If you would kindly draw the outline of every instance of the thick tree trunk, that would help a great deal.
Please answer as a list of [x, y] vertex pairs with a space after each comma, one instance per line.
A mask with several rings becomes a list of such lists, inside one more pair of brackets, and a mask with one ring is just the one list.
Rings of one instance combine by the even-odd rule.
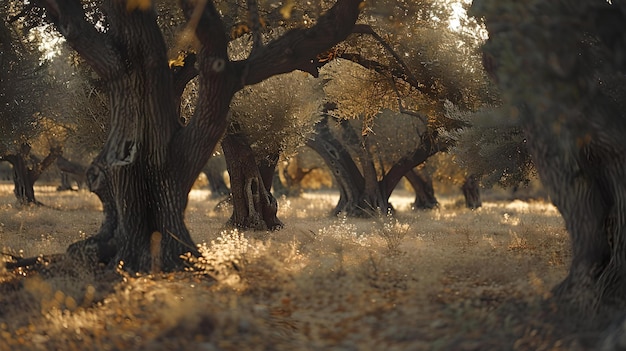
[[359, 197], [357, 202], [349, 204], [347, 212], [352, 216], [368, 218], [386, 214], [392, 210], [388, 202], [389, 196], [385, 196], [385, 192], [382, 188], [385, 184], [379, 181], [378, 175], [368, 143], [369, 139], [367, 135], [359, 137], [346, 119], [340, 122], [342, 139], [345, 144], [353, 147], [354, 152], [357, 156], [360, 166], [361, 173], [364, 180], [364, 185], [363, 190]]
[[[543, 184], [562, 215], [571, 238], [572, 260], [567, 278], [553, 290], [559, 301], [564, 301], [588, 318], [605, 304], [613, 311], [621, 311], [626, 304], [626, 148], [626, 117], [622, 100], [625, 83], [623, 73], [624, 64], [623, 45], [626, 41], [623, 26], [626, 10], [622, 2], [581, 2], [572, 7], [569, 3], [532, 1], [514, 10], [528, 12], [530, 16], [510, 16], [511, 7], [495, 2], [489, 7], [477, 7], [480, 16], [485, 18], [490, 38], [483, 47], [485, 68], [500, 86], [505, 101], [517, 108], [528, 140], [527, 144]], [[502, 26], [502, 18], [507, 18], [506, 26]], [[548, 23], [543, 17], [555, 19]]]
[[307, 145], [317, 152], [322, 158], [333, 175], [340, 190], [340, 198], [338, 204], [333, 211], [333, 216], [342, 213], [351, 217], [371, 217], [394, 210], [388, 200], [392, 192], [404, 175], [436, 153], [445, 149], [449, 146], [444, 142], [433, 143], [435, 136], [430, 134], [424, 135], [422, 144], [412, 153], [402, 158], [391, 167], [381, 180], [379, 180], [371, 155], [364, 144], [358, 141], [358, 136], [345, 125], [342, 125], [343, 138], [351, 142], [356, 142], [358, 155], [363, 173], [355, 163], [346, 147], [331, 132], [328, 125], [328, 116], [324, 116], [316, 125], [313, 138], [308, 140]]
[[[189, 0], [180, 0], [185, 17], [195, 20], [195, 33], [200, 45], [196, 64], [182, 68], [199, 71], [199, 97], [193, 117], [185, 124], [181, 124], [178, 114], [181, 88], [193, 73], [177, 74], [169, 69], [164, 39], [158, 28], [154, 9], [135, 8], [129, 1], [105, 0], [103, 4], [109, 30], [102, 32], [87, 21], [80, 0], [41, 0], [47, 15], [69, 42], [107, 84], [110, 93], [111, 115], [110, 133], [103, 149], [90, 168], [90, 185], [102, 200], [105, 208], [105, 220], [98, 234], [69, 248], [67, 252], [79, 257], [84, 254], [93, 261], [123, 262], [125, 269], [132, 271], [152, 271], [181, 269], [184, 264], [180, 257], [188, 252], [198, 254], [183, 219], [190, 189], [226, 129], [228, 108], [234, 93], [245, 85], [257, 83], [273, 75], [300, 69], [317, 76], [317, 68], [322, 65], [315, 57], [344, 39], [350, 34], [357, 18], [362, 0], [340, 0], [310, 28], [292, 30], [267, 45], [256, 48], [245, 61], [230, 62], [227, 51], [228, 40], [221, 18], [212, 1], [199, 3]], [[250, 177], [248, 192], [262, 193], [265, 188], [259, 175], [257, 183]], [[270, 205], [260, 211], [275, 211]]]
[[415, 194], [415, 200], [412, 206], [413, 210], [433, 209], [439, 205], [434, 193], [433, 183], [431, 178], [422, 172], [415, 170], [410, 170], [405, 176], [414, 190]]
[[14, 173], [13, 177], [14, 185], [14, 193], [20, 205], [36, 204], [38, 205], [42, 204], [35, 199], [34, 186], [35, 181], [32, 178], [26, 163], [25, 159], [22, 155], [18, 154], [11, 158], [13, 159], [12, 165]]
[[470, 175], [466, 177], [466, 178], [461, 188], [465, 199], [465, 203], [467, 208], [472, 209], [476, 209], [482, 206], [482, 202], [480, 194], [479, 179], [476, 175]]
[[262, 172], [256, 162], [254, 153], [243, 136], [235, 132], [228, 132], [222, 141], [222, 147], [227, 162], [227, 166], [230, 178], [233, 209], [233, 213], [229, 221], [230, 225], [240, 228], [258, 230], [275, 230], [281, 228], [283, 225], [276, 215], [278, 207], [275, 199], [270, 192], [271, 183], [273, 172], [269, 173], [270, 166], [260, 167], [266, 172]]
[[324, 115], [320, 121], [316, 123], [313, 137], [307, 141], [307, 145], [319, 154], [333, 175], [340, 192], [340, 198], [336, 207], [332, 212], [332, 216], [342, 213], [348, 216], [354, 216], [362, 211], [357, 209], [354, 212], [356, 206], [365, 186], [365, 181], [358, 168], [352, 159], [350, 154], [340, 141], [336, 139], [329, 129], [328, 115]]
[[[169, 69], [164, 41], [156, 22], [156, 14], [152, 11], [128, 10], [125, 3], [117, 1], [105, 2], [111, 30], [106, 33], [100, 33], [88, 24], [74, 24], [68, 28], [80, 28], [84, 31], [73, 35], [70, 41], [107, 83], [110, 96], [111, 114], [111, 128], [106, 143], [88, 171], [89, 185], [102, 201], [105, 215], [101, 228], [96, 235], [68, 247], [68, 254], [88, 262], [107, 262], [114, 266], [120, 263], [129, 271], [148, 271], [175, 270], [184, 267], [180, 256], [190, 252], [197, 255], [197, 250], [184, 223], [183, 215], [187, 202], [187, 195], [202, 166], [206, 163], [212, 149], [200, 142], [192, 148], [181, 150], [181, 144], [173, 142], [183, 129], [179, 121], [173, 86], [173, 76]], [[77, 2], [55, 3], [52, 14], [58, 16], [57, 22], [78, 21], [80, 17], [75, 14]], [[180, 167], [180, 162], [186, 162], [183, 151], [195, 159], [189, 167]], [[230, 99], [230, 90], [226, 89], [226, 100]], [[212, 135], [204, 131], [208, 139]], [[210, 141], [215, 145], [217, 137]]]

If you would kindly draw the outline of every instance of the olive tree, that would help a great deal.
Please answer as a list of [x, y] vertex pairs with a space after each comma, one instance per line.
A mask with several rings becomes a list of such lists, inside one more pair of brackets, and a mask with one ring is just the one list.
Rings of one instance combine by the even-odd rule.
[[276, 201], [270, 191], [279, 157], [287, 157], [293, 155], [313, 129], [313, 125], [318, 119], [323, 100], [323, 92], [320, 79], [316, 79], [301, 72], [295, 72], [273, 77], [265, 81], [240, 91], [235, 97], [231, 105], [232, 121], [227, 133], [222, 142], [222, 148], [226, 157], [230, 178], [233, 207], [233, 214], [229, 221], [231, 225], [242, 228], [251, 228], [259, 230], [282, 228], [282, 223], [276, 216], [277, 206]]
[[[58, 125], [54, 119], [57, 97], [54, 91], [60, 87], [50, 78], [48, 62], [42, 60], [42, 54], [37, 47], [38, 41], [28, 39], [29, 30], [18, 18], [11, 2], [4, 2], [0, 7], [0, 161], [7, 161], [13, 166], [14, 192], [19, 204], [39, 204], [35, 197], [33, 185], [47, 168], [54, 163], [55, 158], [60, 154], [62, 141], [55, 137]], [[34, 149], [39, 153], [49, 153], [42, 160], [34, 155]]]
[[[465, 110], [475, 109], [488, 97], [486, 80], [477, 63], [475, 49], [478, 42], [464, 33], [450, 30], [447, 20], [451, 10], [437, 1], [420, 1], [394, 6], [385, 1], [379, 1], [371, 10], [368, 23], [359, 27], [360, 36], [350, 38], [329, 55], [338, 61], [328, 68], [327, 98], [332, 104], [321, 121], [316, 126], [316, 134], [308, 144], [320, 154], [333, 174], [341, 192], [340, 200], [333, 213], [343, 212], [351, 216], [371, 216], [389, 210], [388, 198], [402, 177], [408, 174], [415, 183], [425, 179], [413, 178], [413, 169], [433, 155], [448, 148], [454, 141], [442, 132], [463, 127], [466, 122], [447, 117], [445, 104], [451, 104]], [[349, 120], [360, 120], [359, 126], [345, 121]], [[339, 126], [338, 131], [332, 132], [333, 125]], [[419, 184], [428, 186], [428, 181]], [[386, 129], [380, 126], [393, 126]]]
[[497, 1], [483, 0], [474, 2], [473, 13], [483, 19], [489, 32], [489, 39], [483, 47], [483, 64], [497, 83], [511, 114], [519, 118], [533, 162], [543, 183], [563, 217], [572, 242], [572, 259], [568, 276], [553, 290], [556, 296], [588, 311], [607, 304], [623, 305], [626, 288], [626, 216], [625, 157], [626, 118], [624, 104], [626, 57], [626, 35], [622, 27], [626, 18], [625, 2], [589, 1]]
[[[157, 22], [157, 14], [152, 1], [134, 1], [104, 0], [101, 5], [105, 25], [98, 25], [85, 15], [85, 9], [79, 1], [39, 0], [35, 3], [44, 8], [46, 15], [70, 44], [103, 80], [109, 94], [110, 130], [104, 146], [87, 171], [90, 188], [100, 197], [104, 205], [105, 219], [98, 234], [70, 246], [70, 256], [115, 263], [122, 261], [126, 269], [133, 271], [175, 270], [184, 266], [181, 256], [188, 252], [198, 253], [184, 222], [184, 213], [190, 189], [227, 127], [229, 107], [234, 94], [245, 86], [258, 83], [272, 76], [299, 69], [317, 76], [318, 61], [315, 56], [341, 41], [352, 32], [359, 13], [361, 0], [339, 0], [315, 21], [314, 25], [288, 31], [273, 41], [256, 45], [244, 60], [231, 60], [228, 55], [229, 38], [221, 16], [213, 1], [181, 0], [181, 10], [188, 23], [186, 30], [187, 38], [195, 36], [197, 62], [193, 65], [169, 66], [166, 42]], [[179, 111], [180, 94], [191, 76], [185, 73], [196, 67], [199, 73], [198, 98], [193, 116], [187, 123], [181, 123]]]

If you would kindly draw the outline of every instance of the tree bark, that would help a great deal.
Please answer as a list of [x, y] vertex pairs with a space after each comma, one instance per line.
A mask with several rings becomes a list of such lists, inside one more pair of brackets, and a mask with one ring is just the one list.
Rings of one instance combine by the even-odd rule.
[[[181, 0], [184, 15], [195, 22], [195, 33], [200, 45], [196, 64], [199, 74], [199, 96], [194, 115], [187, 124], [180, 124], [178, 110], [180, 86], [178, 79], [187, 80], [193, 74], [179, 74], [169, 68], [164, 39], [157, 25], [155, 9], [128, 9], [125, 1], [105, 0], [103, 4], [109, 27], [105, 33], [87, 22], [80, 0], [38, 0], [46, 9], [47, 15], [69, 42], [106, 83], [110, 94], [111, 114], [111, 127], [106, 143], [89, 170], [90, 187], [103, 201], [106, 217], [97, 235], [69, 247], [67, 252], [78, 257], [86, 256], [90, 262], [105, 261], [113, 265], [123, 262], [124, 268], [130, 271], [176, 270], [185, 266], [181, 256], [187, 253], [199, 254], [184, 223], [184, 212], [192, 186], [226, 129], [228, 108], [234, 93], [247, 84], [254, 84], [274, 75], [300, 69], [315, 75], [320, 64], [316, 56], [344, 39], [351, 31], [358, 16], [361, 0], [339, 0], [311, 28], [291, 30], [281, 37], [258, 49], [246, 60], [230, 62], [227, 52], [228, 39], [220, 16], [212, 1], [200, 3], [189, 0]], [[249, 191], [263, 191], [264, 187], [260, 182], [249, 187]]]
[[467, 208], [472, 209], [476, 209], [482, 206], [482, 202], [480, 194], [479, 181], [479, 177], [475, 175], [468, 175], [465, 180], [461, 188], [465, 199], [465, 203]]
[[365, 181], [358, 168], [352, 159], [350, 154], [340, 141], [333, 136], [329, 127], [328, 115], [324, 115], [320, 121], [315, 124], [315, 128], [313, 136], [307, 141], [307, 145], [320, 155], [331, 172], [339, 188], [340, 194], [340, 198], [337, 205], [332, 211], [332, 215], [337, 215], [343, 213], [349, 216], [356, 216], [360, 211], [354, 207], [362, 193], [365, 186]]
[[314, 135], [306, 144], [320, 155], [333, 175], [340, 191], [340, 200], [331, 214], [335, 215], [342, 213], [350, 217], [372, 217], [393, 209], [389, 202], [389, 197], [399, 182], [408, 172], [428, 159], [432, 155], [449, 147], [448, 142], [435, 140], [437, 136], [432, 131], [422, 135], [422, 142], [418, 148], [411, 153], [397, 161], [386, 173], [383, 178], [379, 179], [367, 146], [360, 141], [353, 131], [347, 130], [348, 126], [342, 125], [344, 141], [355, 144], [355, 151], [358, 155], [361, 165], [361, 170], [356, 164], [346, 146], [331, 133], [328, 124], [328, 116], [324, 116], [315, 126]]
[[226, 169], [225, 161], [223, 156], [212, 156], [209, 160], [203, 170], [208, 180], [212, 198], [221, 198], [230, 195], [230, 190], [226, 184], [223, 177], [223, 173]]
[[30, 173], [26, 164], [26, 160], [24, 156], [18, 153], [13, 155], [8, 155], [4, 158], [12, 164], [13, 168], [14, 194], [18, 202], [21, 206], [32, 204], [41, 205], [35, 198], [34, 189], [34, 179], [32, 179]]
[[439, 204], [434, 194], [432, 179], [422, 172], [415, 170], [411, 170], [404, 176], [409, 182], [414, 190], [415, 194], [415, 200], [412, 206], [412, 210], [417, 210], [432, 209], [438, 206]]
[[49, 154], [41, 161], [31, 155], [31, 147], [27, 144], [22, 144], [19, 151], [14, 154], [5, 155], [2, 159], [12, 164], [13, 170], [14, 192], [19, 205], [41, 205], [41, 203], [35, 199], [34, 184], [45, 170], [51, 165], [61, 152], [60, 148], [51, 148]]
[[[509, 16], [507, 7], [499, 6], [494, 2], [491, 7], [477, 7], [480, 16], [485, 18], [490, 38], [483, 47], [485, 68], [502, 89], [504, 100], [518, 109], [521, 123], [525, 129], [528, 147], [543, 184], [562, 215], [572, 243], [572, 259], [568, 275], [553, 291], [556, 297], [584, 313], [586, 318], [603, 306], [623, 308], [626, 303], [626, 190], [624, 179], [626, 172], [626, 123], [622, 99], [625, 84], [623, 73], [624, 55], [618, 54], [626, 42], [622, 24], [626, 18], [626, 8], [623, 3], [607, 2], [581, 2], [574, 6], [559, 2], [532, 1], [516, 10], [528, 11], [529, 16], [519, 17]], [[548, 22], [538, 19], [537, 14], [554, 20]], [[502, 18], [508, 18], [506, 26], [502, 26]]]
[[352, 208], [347, 211], [353, 216], [366, 218], [373, 217], [380, 215], [386, 215], [391, 209], [388, 201], [389, 197], [385, 196], [383, 188], [384, 183], [380, 182], [368, 142], [369, 139], [367, 135], [359, 137], [346, 119], [340, 122], [343, 143], [344, 142], [348, 147], [352, 146], [360, 165], [361, 174], [364, 180], [364, 185], [363, 190], [356, 203], [351, 204]]
[[[227, 162], [227, 166], [230, 178], [233, 209], [233, 213], [228, 223], [236, 228], [259, 230], [274, 230], [282, 228], [283, 224], [277, 217], [277, 203], [270, 191], [273, 172], [272, 166], [259, 167], [255, 159], [255, 155], [244, 136], [234, 131], [229, 131], [222, 141], [222, 147]], [[265, 178], [260, 170], [265, 169]], [[272, 168], [272, 173], [268, 172]]]

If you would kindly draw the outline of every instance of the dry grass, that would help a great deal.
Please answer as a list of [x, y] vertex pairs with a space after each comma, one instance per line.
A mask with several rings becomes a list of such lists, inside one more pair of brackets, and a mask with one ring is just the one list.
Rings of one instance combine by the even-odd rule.
[[[121, 272], [95, 275], [67, 266], [68, 274], [20, 276], [18, 272], [0, 271], [0, 350], [380, 350], [553, 350], [582, 348], [572, 335], [575, 329], [561, 328], [549, 321], [542, 306], [550, 288], [565, 276], [569, 259], [569, 242], [560, 216], [553, 206], [540, 202], [486, 202], [482, 209], [471, 211], [457, 207], [458, 198], [443, 199], [441, 208], [430, 212], [409, 212], [410, 196], [393, 195], [392, 201], [399, 210], [396, 217], [365, 220], [326, 217], [337, 197], [328, 193], [305, 194], [304, 198], [279, 200], [280, 216], [286, 224], [285, 229], [274, 233], [235, 232], [221, 228], [230, 213], [212, 210], [217, 201], [207, 200], [207, 191], [193, 190], [186, 218], [190, 229], [206, 256], [202, 261], [189, 260], [197, 269], [193, 272], [154, 276], [129, 276]], [[10, 186], [0, 187], [0, 245], [5, 250], [31, 255], [62, 252], [68, 244], [97, 230], [100, 218], [98, 201], [92, 194], [78, 192], [58, 194], [51, 188], [37, 188], [38, 199], [48, 207], [25, 209], [15, 209]]]

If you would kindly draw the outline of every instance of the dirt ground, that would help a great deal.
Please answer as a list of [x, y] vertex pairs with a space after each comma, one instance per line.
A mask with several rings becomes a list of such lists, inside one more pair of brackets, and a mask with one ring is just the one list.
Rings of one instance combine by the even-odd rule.
[[[308, 193], [300, 198], [279, 199], [279, 216], [287, 226], [276, 233], [241, 232], [223, 227], [230, 209], [214, 210], [217, 200], [209, 199], [207, 190], [192, 190], [186, 221], [204, 256], [198, 260], [189, 259], [190, 271], [175, 274], [131, 276], [121, 271], [90, 272], [60, 259], [36, 274], [23, 270], [0, 270], [0, 350], [430, 350], [592, 350], [598, 331], [577, 321], [563, 319], [550, 304], [550, 288], [565, 277], [569, 260], [569, 239], [558, 211], [546, 202], [486, 201], [483, 207], [472, 212], [459, 205], [459, 197], [440, 198], [440, 209], [414, 212], [409, 209], [410, 193], [395, 193], [391, 199], [398, 211], [396, 216], [365, 220], [328, 217], [338, 195], [332, 193]], [[86, 192], [56, 192], [53, 186], [37, 186], [36, 194], [45, 207], [16, 208], [10, 184], [0, 185], [0, 243], [3, 253], [28, 257], [64, 252], [67, 245], [97, 231], [101, 216], [98, 198]]]

